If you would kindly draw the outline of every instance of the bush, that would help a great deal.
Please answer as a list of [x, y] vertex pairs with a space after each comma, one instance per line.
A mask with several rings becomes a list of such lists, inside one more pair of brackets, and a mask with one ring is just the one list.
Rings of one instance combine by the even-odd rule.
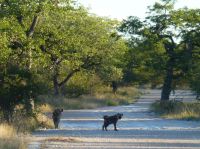
[[0, 86], [0, 98], [1, 96], [0, 105], [0, 110], [2, 113], [2, 118], [7, 121], [9, 122], [12, 120], [16, 105], [23, 105], [24, 111], [27, 115], [32, 114], [32, 105], [31, 103], [40, 92], [41, 94], [41, 90], [38, 83], [35, 82], [36, 78], [34, 78], [32, 73], [27, 69], [23, 68], [19, 68], [19, 66], [18, 66], [10, 64], [4, 70], [0, 72], [0, 77], [2, 78], [3, 82]]
[[10, 123], [15, 129], [17, 133], [22, 133], [24, 134], [32, 131], [40, 127], [45, 128], [53, 128], [53, 123], [51, 119], [51, 118], [48, 117], [44, 114], [40, 112], [34, 113], [35, 114], [31, 116], [27, 116], [23, 111], [24, 110], [18, 110], [13, 114], [12, 121]]
[[200, 120], [200, 103], [198, 102], [190, 103], [186, 103], [178, 101], [168, 101], [162, 102], [158, 101], [154, 103], [153, 103], [151, 107], [154, 112], [160, 114], [161, 114], [161, 116], [168, 118], [184, 119], [187, 120]]
[[61, 90], [62, 95], [67, 96], [71, 98], [75, 98], [85, 94], [91, 94], [97, 90], [102, 84], [102, 82], [99, 77], [93, 74], [94, 75], [89, 74], [86, 72], [80, 72], [76, 74], [70, 79], [70, 80], [67, 85], [63, 86]]
[[106, 105], [109, 106], [116, 106], [120, 104], [115, 101], [111, 100], [106, 100]]
[[157, 101], [154, 103], [153, 103], [151, 107], [153, 111], [155, 111], [157, 113], [163, 114], [177, 112], [180, 110], [182, 110], [183, 106], [184, 106], [183, 102], [171, 100], [169, 101]]

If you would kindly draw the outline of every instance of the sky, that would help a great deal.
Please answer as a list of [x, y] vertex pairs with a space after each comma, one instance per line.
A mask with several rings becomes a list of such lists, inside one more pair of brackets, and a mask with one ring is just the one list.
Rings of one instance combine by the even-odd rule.
[[[82, 4], [86, 7], [89, 8], [89, 11], [98, 15], [99, 16], [104, 16], [120, 20], [126, 19], [129, 16], [136, 16], [142, 19], [143, 18], [145, 18], [145, 15], [147, 11], [147, 6], [153, 5], [157, 0], [78, 0], [78, 2]], [[200, 0], [177, 0], [177, 2], [175, 6], [175, 8], [180, 8], [184, 7], [193, 8], [200, 8]]]

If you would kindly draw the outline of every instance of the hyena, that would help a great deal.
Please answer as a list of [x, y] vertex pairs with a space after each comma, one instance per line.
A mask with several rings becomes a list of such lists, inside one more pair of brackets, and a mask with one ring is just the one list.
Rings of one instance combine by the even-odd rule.
[[53, 112], [52, 117], [54, 124], [55, 128], [57, 129], [60, 121], [61, 115], [63, 111], [63, 109], [55, 109]]
[[102, 130], [106, 129], [104, 130], [108, 131], [107, 130], [108, 125], [113, 124], [114, 126], [114, 130], [117, 131], [117, 129], [116, 125], [118, 120], [122, 118], [123, 114], [121, 113], [117, 113], [116, 115], [110, 116], [106, 116], [108, 115], [103, 116], [104, 120], [104, 125], [103, 123]]

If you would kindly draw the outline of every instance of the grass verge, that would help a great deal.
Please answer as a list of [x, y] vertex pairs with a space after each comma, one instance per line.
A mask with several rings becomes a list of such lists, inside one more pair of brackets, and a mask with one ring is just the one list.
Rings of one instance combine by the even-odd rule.
[[[105, 88], [98, 89], [100, 90], [91, 95], [83, 95], [77, 98], [69, 98], [62, 96], [56, 97], [49, 95], [41, 96], [40, 99], [42, 105], [46, 105], [49, 108], [45, 108], [47, 109], [47, 112], [55, 107], [61, 107], [65, 109], [92, 109], [105, 106], [111, 106], [124, 105], [132, 103], [136, 101], [136, 100], [139, 96], [140, 95], [138, 90], [136, 88], [132, 87], [123, 87], [119, 88], [115, 95], [114, 93], [113, 93], [111, 88], [107, 87], [103, 87]], [[43, 111], [45, 109], [44, 107]]]
[[152, 111], [153, 111], [158, 114], [165, 118], [179, 119], [190, 120], [200, 120], [200, 102], [186, 103], [187, 102], [175, 101], [167, 101], [163, 102], [158, 101], [154, 103], [153, 103], [151, 107]]
[[27, 134], [37, 128], [42, 127], [49, 128], [53, 128], [53, 123], [51, 119], [46, 115], [40, 112], [40, 113], [35, 114], [35, 116], [34, 117], [30, 117], [26, 116], [20, 112], [18, 110], [13, 116], [12, 123], [9, 123], [11, 124], [1, 122], [0, 125], [0, 149], [27, 149], [28, 140], [25, 137]]
[[5, 123], [1, 123], [3, 124], [0, 124], [0, 149], [27, 149], [27, 143], [22, 138], [17, 136], [17, 132], [15, 128], [12, 126]]

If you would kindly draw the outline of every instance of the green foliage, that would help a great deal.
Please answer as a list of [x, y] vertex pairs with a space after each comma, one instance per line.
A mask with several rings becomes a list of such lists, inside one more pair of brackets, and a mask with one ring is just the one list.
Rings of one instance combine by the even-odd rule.
[[[113, 71], [119, 70], [118, 66], [119, 60], [123, 54], [126, 47], [123, 40], [117, 39], [117, 38], [113, 33], [118, 22], [107, 19], [89, 15], [86, 10], [82, 8], [76, 9], [70, 11], [65, 9], [56, 8], [56, 9], [48, 12], [48, 18], [43, 18], [39, 24], [38, 30], [36, 29], [35, 33], [36, 37], [38, 37], [37, 41], [41, 44], [39, 48], [43, 58], [45, 58], [45, 64], [48, 68], [52, 68], [49, 74], [51, 74], [54, 79], [54, 84], [57, 84], [57, 88], [62, 88], [77, 72], [88, 71], [93, 73], [96, 72], [102, 72], [106, 70], [104, 74], [103, 78], [109, 78]], [[116, 77], [115, 78], [119, 80], [120, 71], [116, 71], [119, 73], [114, 73]], [[59, 17], [59, 21], [54, 21]]]
[[32, 114], [28, 112], [31, 112], [31, 103], [30, 99], [34, 98], [36, 95], [40, 93], [40, 91], [39, 84], [36, 84], [34, 81], [33, 76], [29, 70], [23, 69], [15, 65], [10, 64], [5, 68], [4, 68], [0, 74], [1, 78], [0, 93], [1, 97], [0, 104], [0, 109], [3, 111], [4, 117], [7, 120], [12, 120], [10, 119], [12, 116], [16, 105], [20, 104], [24, 105], [24, 107], [27, 113], [30, 114]]
[[68, 84], [62, 87], [61, 92], [62, 94], [67, 96], [68, 97], [77, 97], [84, 94], [88, 94], [91, 93], [94, 87], [100, 85], [102, 81], [98, 80], [97, 76], [91, 74], [86, 72], [80, 72], [76, 74], [69, 80]]
[[197, 99], [199, 99], [200, 91], [200, 72], [199, 74], [200, 70], [200, 66], [199, 62], [196, 62], [195, 66], [197, 67], [194, 67], [190, 73], [189, 78], [190, 76], [190, 85], [193, 91], [195, 91], [197, 95]]
[[106, 101], [106, 105], [109, 106], [117, 106], [119, 104], [117, 102], [109, 99]]
[[[117, 34], [116, 28], [119, 24], [118, 21], [90, 15], [86, 9], [75, 2], [70, 0], [0, 0], [0, 60], [0, 110], [3, 111], [4, 117], [8, 120], [12, 117], [14, 109], [20, 105], [24, 108], [26, 113], [29, 113], [30, 105], [30, 99], [32, 98], [37, 102], [37, 96], [47, 92], [51, 93], [54, 89], [58, 94], [60, 90], [64, 94], [74, 96], [78, 96], [85, 93], [92, 93], [95, 87], [102, 83], [101, 78], [104, 82], [115, 80], [120, 80], [122, 76], [122, 71], [123, 63], [121, 61], [126, 49], [125, 41]], [[89, 76], [96, 76], [97, 80]]]
[[[187, 8], [176, 10], [173, 7], [175, 1], [171, 0], [157, 2], [151, 7], [149, 7], [149, 14], [144, 21], [141, 21], [137, 18], [132, 16], [122, 22], [122, 26], [118, 29], [127, 36], [129, 40], [128, 42], [129, 50], [126, 55], [127, 58], [126, 65], [124, 68], [124, 80], [127, 82], [133, 81], [139, 83], [151, 83], [153, 88], [154, 87], [159, 84], [163, 84], [163, 90], [162, 94], [161, 99], [168, 100], [170, 92], [173, 87], [177, 86], [186, 80], [192, 80], [191, 78], [198, 80], [194, 68], [198, 62], [199, 56], [199, 26], [198, 24], [200, 17], [199, 9], [187, 9]], [[188, 78], [190, 71], [194, 72], [193, 77]], [[196, 89], [197, 89], [199, 85], [194, 85]]]

